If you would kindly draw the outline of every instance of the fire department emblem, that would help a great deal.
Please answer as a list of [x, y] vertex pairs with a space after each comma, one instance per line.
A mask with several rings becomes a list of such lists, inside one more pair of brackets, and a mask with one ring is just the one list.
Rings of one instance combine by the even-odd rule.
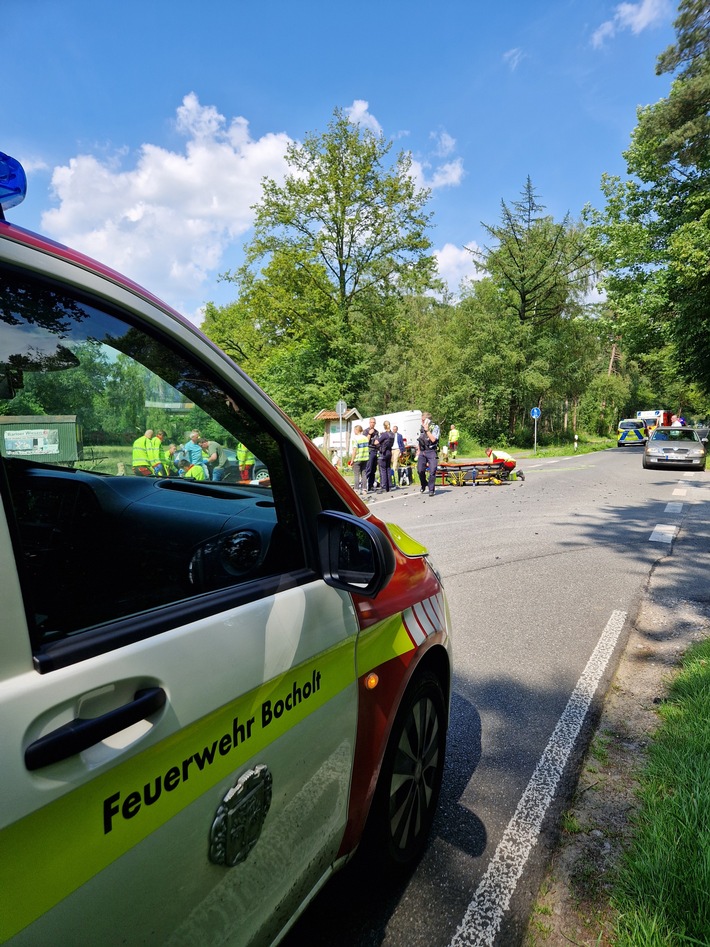
[[246, 859], [258, 840], [272, 800], [272, 776], [266, 765], [259, 765], [244, 774], [226, 794], [216, 813], [210, 832], [209, 858], [214, 864], [233, 867]]

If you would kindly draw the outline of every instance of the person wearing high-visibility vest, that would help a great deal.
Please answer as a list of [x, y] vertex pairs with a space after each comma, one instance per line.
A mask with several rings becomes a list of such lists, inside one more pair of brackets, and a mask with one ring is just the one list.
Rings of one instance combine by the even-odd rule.
[[153, 470], [154, 476], [159, 477], [167, 477], [168, 475], [165, 463], [165, 451], [163, 443], [167, 436], [165, 430], [159, 430], [152, 439], [151, 465]]
[[191, 464], [189, 460], [183, 460], [179, 462], [180, 474], [184, 479], [191, 479], [202, 483], [206, 479], [204, 470], [201, 464]]
[[[495, 464], [499, 464], [508, 471], [514, 470], [517, 464], [514, 458], [506, 452], [501, 450], [496, 450], [489, 447], [486, 450], [486, 454], [491, 462]], [[522, 471], [518, 471], [515, 479], [525, 480], [525, 476]]]
[[153, 441], [154, 433], [152, 429], [147, 429], [143, 435], [134, 441], [132, 451], [132, 467], [134, 475], [153, 477], [154, 473], [152, 460], [154, 455]]
[[256, 459], [254, 454], [243, 443], [239, 442], [236, 449], [236, 457], [240, 472], [240, 477], [242, 481], [250, 481], [253, 475], [253, 471]]
[[368, 439], [364, 433], [361, 425], [355, 425], [353, 429], [353, 436], [351, 440], [351, 464], [353, 471], [353, 488], [361, 495], [367, 488], [366, 473], [366, 469], [369, 456]]
[[178, 474], [178, 469], [176, 465], [175, 458], [177, 451], [177, 446], [174, 442], [165, 447], [163, 444], [161, 458], [166, 477], [176, 477]]
[[455, 459], [458, 450], [459, 436], [459, 432], [453, 423], [450, 428], [448, 439], [448, 451], [451, 459]]
[[199, 442], [200, 436], [200, 432], [194, 429], [190, 434], [188, 439], [183, 448], [185, 456], [191, 463], [202, 466], [204, 477], [203, 479], [209, 480], [209, 471], [204, 457], [202, 448]]

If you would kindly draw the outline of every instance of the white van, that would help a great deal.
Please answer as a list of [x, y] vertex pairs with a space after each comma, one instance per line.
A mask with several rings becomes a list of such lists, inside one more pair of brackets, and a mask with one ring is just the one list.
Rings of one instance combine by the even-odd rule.
[[416, 447], [417, 439], [421, 426], [421, 410], [405, 410], [407, 411], [392, 412], [375, 416], [376, 427], [378, 431], [383, 430], [383, 421], [388, 420], [393, 428], [396, 424], [399, 433], [403, 435], [406, 447]]

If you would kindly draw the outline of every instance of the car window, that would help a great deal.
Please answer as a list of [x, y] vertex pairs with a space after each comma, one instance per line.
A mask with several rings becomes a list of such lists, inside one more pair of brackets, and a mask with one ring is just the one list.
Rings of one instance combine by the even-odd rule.
[[175, 624], [174, 609], [166, 619], [165, 607], [179, 605], [185, 620], [226, 606], [236, 593], [243, 598], [267, 594], [283, 574], [303, 568], [304, 555], [283, 443], [258, 416], [173, 343], [134, 325], [129, 316], [86, 300], [54, 284], [12, 275], [2, 277], [0, 326], [0, 483], [13, 537], [35, 654], [71, 638], [90, 637], [98, 651], [124, 639], [107, 625], [122, 621], [131, 637], [149, 634]]

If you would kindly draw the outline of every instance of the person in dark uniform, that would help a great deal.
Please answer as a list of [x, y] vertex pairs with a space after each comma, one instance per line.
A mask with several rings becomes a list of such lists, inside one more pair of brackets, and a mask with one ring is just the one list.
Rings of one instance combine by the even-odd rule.
[[367, 493], [373, 492], [378, 462], [378, 446], [377, 441], [379, 434], [375, 426], [375, 418], [370, 418], [368, 427], [364, 432], [368, 440], [368, 459], [365, 471], [365, 477], [367, 485]]
[[439, 426], [433, 423], [430, 412], [422, 412], [422, 423], [417, 441], [417, 469], [421, 484], [420, 493], [424, 494], [428, 490], [429, 496], [435, 495], [435, 480], [438, 461], [437, 456], [440, 434]]

